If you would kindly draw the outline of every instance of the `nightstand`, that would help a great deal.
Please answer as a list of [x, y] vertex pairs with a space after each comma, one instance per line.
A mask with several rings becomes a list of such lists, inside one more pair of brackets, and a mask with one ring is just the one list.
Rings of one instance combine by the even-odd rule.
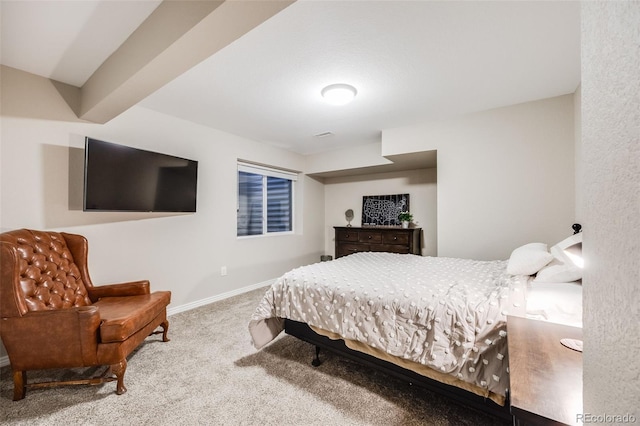
[[510, 385], [510, 407], [514, 420], [514, 425], [546, 425], [567, 424], [572, 425], [577, 423], [577, 415], [582, 413], [582, 353], [563, 346], [559, 341], [564, 338], [582, 339], [582, 329], [548, 322], [517, 317], [509, 316], [507, 320], [507, 334], [509, 357]]

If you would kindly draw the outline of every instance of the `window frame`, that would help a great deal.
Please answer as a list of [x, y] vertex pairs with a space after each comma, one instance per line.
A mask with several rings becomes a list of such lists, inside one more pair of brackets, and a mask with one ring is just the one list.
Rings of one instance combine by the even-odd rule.
[[[295, 211], [296, 203], [295, 190], [299, 172], [283, 169], [276, 168], [271, 166], [249, 162], [238, 159], [237, 163], [236, 178], [236, 238], [240, 239], [265, 237], [274, 236], [290, 235], [295, 233]], [[240, 211], [240, 184], [239, 173], [242, 172], [249, 173], [262, 176], [262, 231], [260, 234], [238, 235], [238, 227], [237, 222]], [[267, 218], [268, 212], [267, 181], [267, 177], [272, 177], [289, 180], [291, 183], [291, 191], [290, 202], [291, 206], [290, 225], [291, 229], [286, 231], [268, 231], [268, 222]]]

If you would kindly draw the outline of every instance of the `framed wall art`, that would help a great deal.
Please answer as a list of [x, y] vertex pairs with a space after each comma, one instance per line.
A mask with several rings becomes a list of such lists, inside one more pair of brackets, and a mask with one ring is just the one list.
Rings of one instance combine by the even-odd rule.
[[393, 195], [363, 196], [362, 221], [362, 226], [397, 226], [401, 224], [398, 218], [399, 212], [409, 212], [409, 194], [397, 194]]

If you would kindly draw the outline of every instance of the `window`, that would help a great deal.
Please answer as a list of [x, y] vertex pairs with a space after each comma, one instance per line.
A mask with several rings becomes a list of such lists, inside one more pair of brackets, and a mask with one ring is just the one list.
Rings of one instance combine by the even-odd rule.
[[238, 162], [238, 193], [237, 216], [237, 236], [247, 236], [289, 232], [293, 231], [293, 191], [294, 183], [297, 179], [296, 173], [246, 163]]

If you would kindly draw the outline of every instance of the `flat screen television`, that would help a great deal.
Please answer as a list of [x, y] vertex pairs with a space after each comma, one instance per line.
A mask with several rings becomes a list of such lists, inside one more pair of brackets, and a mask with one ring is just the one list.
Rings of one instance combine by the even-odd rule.
[[102, 141], [86, 137], [85, 143], [83, 211], [168, 212], [196, 212], [197, 178], [198, 161], [191, 160]]

